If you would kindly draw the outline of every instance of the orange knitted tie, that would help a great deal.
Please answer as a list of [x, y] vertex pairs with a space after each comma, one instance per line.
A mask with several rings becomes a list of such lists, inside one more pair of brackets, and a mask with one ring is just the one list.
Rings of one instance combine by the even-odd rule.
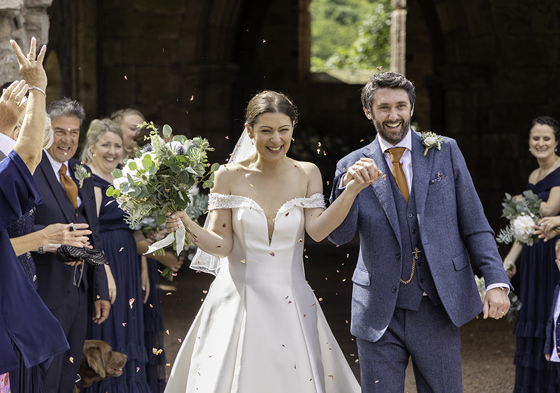
[[398, 147], [394, 148], [388, 149], [390, 155], [392, 166], [392, 173], [396, 183], [401, 193], [407, 202], [409, 201], [409, 191], [406, 179], [400, 160], [406, 148], [402, 147]]
[[67, 195], [76, 210], [78, 208], [77, 199], [78, 193], [78, 189], [76, 183], [66, 174], [67, 170], [67, 166], [63, 164], [59, 170], [60, 180], [65, 190]]

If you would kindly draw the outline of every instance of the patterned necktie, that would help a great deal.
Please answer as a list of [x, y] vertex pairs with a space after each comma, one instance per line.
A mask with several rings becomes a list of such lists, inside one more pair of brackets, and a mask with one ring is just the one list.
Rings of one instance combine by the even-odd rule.
[[407, 202], [408, 204], [409, 198], [409, 191], [406, 178], [400, 162], [400, 160], [406, 148], [402, 147], [387, 149], [390, 155], [392, 166], [392, 173], [396, 183], [401, 193]]
[[60, 169], [59, 172], [60, 177], [60, 181], [64, 188], [68, 197], [76, 210], [78, 208], [77, 199], [78, 193], [78, 189], [76, 183], [66, 174], [67, 170], [67, 166], [63, 164]]

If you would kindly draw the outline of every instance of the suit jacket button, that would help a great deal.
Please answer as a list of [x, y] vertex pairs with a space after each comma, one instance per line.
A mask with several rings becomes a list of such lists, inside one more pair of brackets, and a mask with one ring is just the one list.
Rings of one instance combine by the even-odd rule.
[[398, 252], [396, 255], [396, 259], [400, 259], [400, 255]]
[[394, 285], [391, 290], [394, 294], [396, 292], [396, 288]]

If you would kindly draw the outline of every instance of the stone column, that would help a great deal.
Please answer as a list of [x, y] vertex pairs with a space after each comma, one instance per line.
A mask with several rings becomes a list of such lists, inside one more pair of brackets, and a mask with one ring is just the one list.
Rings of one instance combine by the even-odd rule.
[[10, 39], [14, 39], [20, 46], [25, 54], [29, 51], [29, 45], [31, 37], [37, 38], [37, 47], [38, 49], [43, 45], [48, 43], [49, 20], [45, 9], [51, 5], [52, 0], [0, 0], [0, 85], [22, 78], [17, 60], [9, 42]]
[[406, 18], [407, 12], [406, 8], [407, 2], [406, 0], [392, 0], [391, 2], [394, 10], [393, 10], [391, 18], [391, 32], [390, 30], [391, 38], [391, 59], [390, 70], [405, 75], [406, 71]]

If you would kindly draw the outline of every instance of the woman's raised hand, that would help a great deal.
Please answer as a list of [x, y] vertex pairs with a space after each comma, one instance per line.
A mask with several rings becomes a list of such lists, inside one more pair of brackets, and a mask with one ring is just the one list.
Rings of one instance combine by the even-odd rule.
[[36, 55], [36, 40], [34, 36], [31, 40], [29, 53], [26, 57], [19, 46], [14, 40], [10, 40], [10, 43], [17, 57], [18, 62], [20, 66], [20, 71], [24, 77], [29, 87], [36, 87], [40, 89], [44, 92], [47, 85], [47, 78], [46, 73], [43, 67], [43, 62], [46, 52], [46, 46], [43, 45], [38, 55]]

